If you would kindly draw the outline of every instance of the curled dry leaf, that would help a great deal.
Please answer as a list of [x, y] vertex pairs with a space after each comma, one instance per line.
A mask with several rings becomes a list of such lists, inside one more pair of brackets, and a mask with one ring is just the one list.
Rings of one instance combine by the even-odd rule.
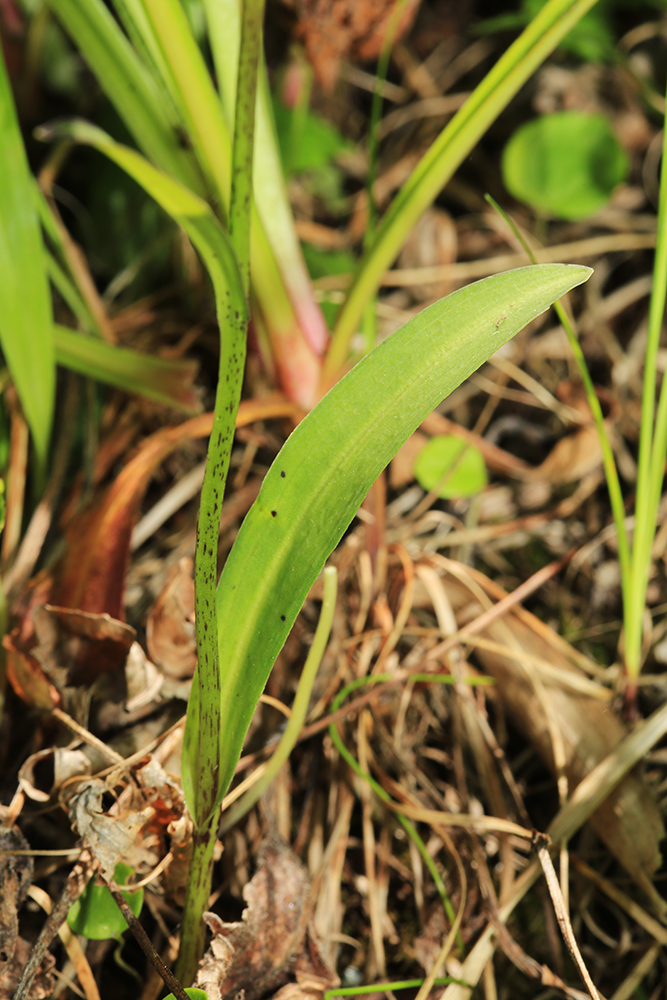
[[178, 679], [193, 677], [196, 664], [196, 643], [194, 617], [194, 598], [193, 559], [183, 557], [172, 572], [148, 617], [146, 629], [148, 651], [152, 660], [167, 676]]
[[258, 1000], [262, 997], [274, 995], [282, 1000], [299, 1000], [321, 996], [325, 990], [337, 985], [337, 978], [324, 959], [310, 923], [311, 913], [310, 884], [305, 868], [284, 843], [273, 836], [262, 845], [258, 870], [243, 892], [247, 905], [241, 922], [226, 923], [213, 913], [204, 915], [214, 936], [200, 967], [195, 985], [207, 992], [210, 1000], [232, 1000], [240, 995], [246, 1000]]
[[[433, 266], [444, 266], [454, 263], [457, 257], [457, 232], [455, 223], [449, 213], [441, 209], [431, 208], [424, 213], [413, 229], [405, 243], [398, 260], [398, 267], [405, 269]], [[421, 302], [443, 297], [453, 290], [450, 278], [433, 282], [415, 284], [411, 290], [413, 295]]]
[[151, 758], [135, 772], [154, 813], [147, 825], [147, 833], [151, 835], [156, 844], [160, 858], [171, 852], [172, 860], [162, 878], [162, 885], [167, 895], [176, 902], [183, 903], [192, 848], [193, 824], [185, 806], [184, 796], [180, 784], [170, 777], [155, 758]]
[[[560, 400], [571, 408], [578, 411], [586, 421], [573, 432], [560, 438], [540, 465], [531, 470], [527, 478], [536, 481], [544, 481], [556, 485], [578, 481], [602, 465], [602, 449], [597, 428], [591, 417], [590, 408], [581, 384], [565, 380], [560, 385], [557, 393]], [[605, 416], [605, 425], [608, 433], [612, 428], [620, 415], [619, 401], [599, 387], [596, 392]]]
[[114, 807], [110, 813], [103, 810], [103, 795], [107, 790], [104, 782], [98, 779], [91, 779], [80, 784], [68, 804], [70, 819], [79, 834], [87, 843], [94, 855], [106, 880], [113, 880], [117, 864], [122, 861], [136, 869], [147, 861], [153, 863], [153, 857], [146, 859], [140, 835], [155, 812], [151, 805], [139, 810], [124, 810]]
[[53, 747], [44, 749], [29, 756], [21, 766], [19, 773], [19, 786], [26, 796], [32, 800], [43, 803], [47, 802], [55, 796], [63, 784], [71, 779], [88, 773], [90, 769], [90, 760], [82, 750]]
[[77, 697], [77, 688], [88, 688], [102, 676], [120, 676], [135, 635], [134, 629], [104, 613], [98, 614], [44, 604], [33, 607], [27, 618], [3, 640], [8, 654], [8, 677], [16, 693], [31, 705], [42, 708], [59, 707]]
[[33, 653], [41, 663], [45, 673], [61, 691], [66, 686], [89, 685], [100, 676], [121, 671], [136, 634], [133, 628], [105, 613], [94, 613], [49, 605], [35, 608], [33, 616], [37, 644]]
[[126, 660], [124, 672], [125, 676], [126, 692], [125, 713], [134, 713], [152, 709], [163, 685], [164, 677], [153, 663], [146, 656], [143, 649], [138, 642], [134, 642], [131, 647]]

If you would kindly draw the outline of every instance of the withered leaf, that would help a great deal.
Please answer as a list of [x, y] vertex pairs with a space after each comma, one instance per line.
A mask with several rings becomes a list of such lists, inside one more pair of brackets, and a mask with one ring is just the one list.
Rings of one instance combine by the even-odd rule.
[[121, 860], [133, 867], [138, 867], [135, 856], [142, 854], [139, 834], [154, 815], [154, 810], [150, 806], [140, 810], [128, 810], [121, 814], [104, 813], [102, 801], [105, 790], [104, 782], [98, 779], [83, 782], [67, 804], [70, 818], [81, 837], [86, 841], [100, 865], [100, 869], [107, 881], [113, 880], [116, 866]]
[[[16, 990], [34, 945], [19, 937], [16, 942], [16, 948], [12, 959], [7, 962], [0, 961], [0, 1000], [11, 1000]], [[47, 952], [38, 971], [31, 984], [27, 1000], [45, 1000], [52, 995], [54, 988], [54, 982], [53, 969], [55, 965], [55, 957]]]
[[210, 1000], [232, 1000], [240, 995], [246, 1000], [259, 1000], [284, 988], [291, 999], [319, 996], [338, 981], [323, 957], [310, 924], [311, 908], [309, 879], [306, 870], [290, 849], [276, 837], [270, 837], [261, 848], [259, 869], [243, 892], [248, 905], [240, 922], [226, 923], [213, 913], [206, 914], [205, 918], [214, 936], [199, 969], [196, 985], [208, 993]]
[[146, 628], [147, 647], [151, 658], [168, 676], [181, 679], [193, 676], [196, 664], [196, 646], [194, 616], [194, 598], [193, 559], [183, 557], [171, 573], [148, 618]]
[[[31, 856], [3, 853], [0, 857], [0, 977], [3, 965], [11, 963], [15, 953], [18, 937], [18, 911], [26, 895], [32, 879], [33, 869], [33, 860]], [[5, 852], [29, 849], [29, 845], [18, 828], [2, 823], [0, 827], [0, 848]]]

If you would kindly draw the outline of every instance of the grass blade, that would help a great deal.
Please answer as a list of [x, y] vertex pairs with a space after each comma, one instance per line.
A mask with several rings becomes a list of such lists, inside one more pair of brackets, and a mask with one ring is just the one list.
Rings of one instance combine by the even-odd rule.
[[488, 128], [535, 70], [546, 58], [579, 19], [595, 4], [597, 0], [549, 0], [518, 39], [511, 46], [487, 75], [423, 157], [387, 211], [364, 258], [336, 322], [332, 344], [325, 363], [324, 378], [330, 384], [346, 361], [350, 340], [355, 332], [367, 302], [377, 289], [382, 275], [396, 257], [413, 226]]
[[0, 226], [0, 339], [5, 357], [31, 431], [39, 466], [44, 470], [51, 430], [55, 397], [55, 358], [53, 340], [51, 298], [47, 275], [45, 253], [33, 197], [33, 179], [29, 169], [4, 60], [0, 54]]
[[64, 28], [72, 38], [140, 149], [156, 164], [173, 175], [197, 193], [204, 193], [203, 179], [190, 153], [180, 147], [179, 124], [167, 112], [161, 86], [157, 84], [147, 67], [143, 64], [110, 12], [100, 0], [48, 0], [52, 10]]
[[635, 681], [641, 669], [644, 612], [659, 505], [662, 488], [667, 450], [667, 388], [663, 377], [657, 411], [655, 405], [657, 378], [657, 359], [667, 296], [667, 126], [663, 132], [662, 164], [657, 226], [657, 240], [653, 274], [653, 284], [650, 303], [643, 389], [634, 537], [632, 547], [632, 572], [630, 584], [630, 598], [624, 607], [625, 645], [625, 663], [627, 675], [631, 682]]
[[183, 360], [173, 360], [149, 355], [133, 350], [109, 344], [98, 338], [85, 335], [56, 324], [54, 329], [56, 358], [57, 363], [81, 374], [106, 384], [174, 408], [191, 415], [201, 411], [201, 404], [192, 385], [197, 363]]

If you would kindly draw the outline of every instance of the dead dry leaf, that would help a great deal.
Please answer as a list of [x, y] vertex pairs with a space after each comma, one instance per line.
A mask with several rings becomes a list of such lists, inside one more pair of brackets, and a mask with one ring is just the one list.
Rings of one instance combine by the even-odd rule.
[[22, 833], [17, 827], [2, 824], [0, 828], [0, 848], [3, 852], [0, 856], [0, 980], [2, 976], [2, 964], [11, 963], [14, 957], [18, 938], [18, 912], [25, 898], [32, 879], [33, 871], [33, 860], [31, 856], [5, 853], [20, 850], [29, 850], [29, 845]]
[[197, 660], [194, 615], [193, 559], [184, 557], [173, 570], [148, 617], [146, 628], [147, 647], [151, 659], [167, 676], [179, 679], [185, 679], [193, 676]]
[[[394, 0], [296, 0], [295, 6], [298, 18], [297, 35], [302, 39], [318, 80], [326, 89], [331, 89], [336, 82], [340, 61], [344, 58], [371, 60], [379, 57], [386, 33], [395, 9]], [[419, 5], [419, 0], [406, 0], [403, 6], [395, 41], [399, 40], [412, 24]]]
[[200, 966], [196, 984], [208, 993], [210, 1000], [228, 1000], [240, 996], [247, 1000], [256, 1000], [276, 993], [283, 1000], [318, 997], [338, 981], [324, 959], [310, 924], [311, 912], [310, 885], [306, 870], [290, 849], [276, 837], [271, 837], [261, 847], [258, 870], [243, 892], [247, 905], [240, 922], [226, 923], [213, 913], [204, 915], [214, 937]]
[[[8, 962], [0, 962], [0, 1000], [11, 1000], [18, 986], [32, 950], [33, 945], [21, 937], [16, 940], [16, 948], [12, 959]], [[32, 982], [27, 996], [29, 1000], [45, 1000], [52, 995], [54, 988], [54, 981], [53, 970], [55, 966], [55, 957], [48, 952], [44, 957], [40, 967]]]
[[154, 810], [150, 805], [141, 810], [122, 810], [114, 809], [112, 813], [103, 811], [103, 797], [107, 789], [105, 783], [98, 779], [91, 779], [80, 784], [68, 804], [69, 818], [79, 834], [87, 843], [95, 857], [106, 880], [112, 882], [117, 864], [123, 861], [135, 870], [148, 861], [151, 865], [154, 860], [152, 855], [147, 859], [139, 837], [142, 831], [154, 815]]
[[[398, 267], [405, 269], [417, 268], [427, 266], [445, 266], [454, 263], [457, 258], [457, 231], [456, 226], [450, 214], [442, 209], [430, 208], [424, 213], [411, 232], [405, 243], [398, 260]], [[421, 302], [443, 297], [452, 290], [452, 279], [445, 279], [440, 281], [415, 284], [410, 291]]]

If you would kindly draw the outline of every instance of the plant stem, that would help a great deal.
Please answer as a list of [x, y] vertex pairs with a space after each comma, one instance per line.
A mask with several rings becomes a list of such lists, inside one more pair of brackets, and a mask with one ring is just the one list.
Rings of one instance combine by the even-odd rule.
[[261, 44], [264, 0], [243, 0], [235, 118], [232, 157], [232, 186], [230, 208], [230, 234], [241, 272], [246, 299], [249, 291], [250, 228], [252, 204], [253, 174], [253, 160], [257, 80]]
[[[222, 504], [244, 371], [246, 342], [246, 312], [238, 310], [228, 294], [226, 316], [221, 317], [220, 363], [213, 422], [202, 489], [195, 553], [195, 609], [198, 664], [194, 680], [184, 742], [184, 761], [187, 765], [190, 804], [195, 828], [183, 919], [183, 935], [178, 965], [181, 981], [189, 985], [204, 950], [205, 932], [202, 917], [211, 890], [213, 853], [220, 805], [233, 773], [222, 725], [222, 667], [219, 657], [216, 601], [218, 536]], [[249, 288], [249, 236], [252, 201], [252, 168], [255, 100], [264, 0], [245, 0], [242, 7], [242, 24], [232, 165], [232, 187], [230, 205], [230, 235], [237, 258], [245, 299]]]
[[218, 815], [216, 811], [202, 831], [196, 831], [193, 837], [193, 846], [186, 888], [183, 922], [183, 929], [179, 953], [174, 972], [176, 978], [185, 986], [189, 986], [194, 980], [199, 962], [204, 952], [205, 938], [205, 927], [202, 917], [207, 908], [212, 884], [213, 861]]

